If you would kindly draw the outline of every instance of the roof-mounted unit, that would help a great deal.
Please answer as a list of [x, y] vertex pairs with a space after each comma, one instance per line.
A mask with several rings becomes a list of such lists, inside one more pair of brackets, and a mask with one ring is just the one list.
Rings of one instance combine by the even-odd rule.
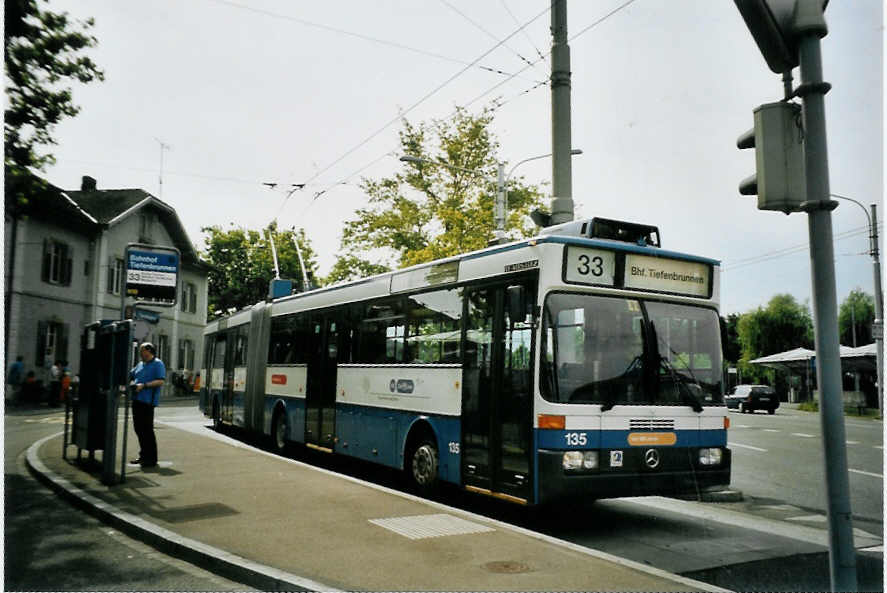
[[603, 239], [635, 244], [643, 246], [661, 247], [659, 230], [657, 226], [600, 218], [596, 218], [588, 220], [570, 222], [545, 228], [540, 233], [544, 235], [556, 235]]

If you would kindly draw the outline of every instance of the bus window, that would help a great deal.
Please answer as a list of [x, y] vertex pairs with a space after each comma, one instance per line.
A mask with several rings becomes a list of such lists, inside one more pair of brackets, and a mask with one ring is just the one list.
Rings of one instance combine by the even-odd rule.
[[443, 290], [411, 296], [408, 300], [409, 307], [408, 316], [406, 361], [414, 363], [459, 363], [460, 357], [462, 302], [461, 290]]
[[361, 363], [377, 364], [404, 362], [404, 343], [406, 322], [403, 310], [403, 302], [398, 299], [375, 303], [366, 306], [358, 327], [357, 361]]

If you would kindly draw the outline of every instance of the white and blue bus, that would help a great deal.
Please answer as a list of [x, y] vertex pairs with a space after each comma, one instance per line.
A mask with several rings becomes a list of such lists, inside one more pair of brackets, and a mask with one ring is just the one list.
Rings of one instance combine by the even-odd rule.
[[710, 259], [661, 249], [657, 227], [596, 218], [552, 227], [538, 236], [368, 278], [260, 303], [206, 325], [201, 407], [217, 426], [230, 425], [267, 436], [278, 450], [293, 442], [332, 454], [346, 455], [403, 470], [418, 490], [425, 492], [445, 481], [467, 490], [523, 504], [538, 504], [570, 496], [594, 498], [695, 492], [729, 484], [731, 465], [724, 400], [719, 313], [719, 262]]

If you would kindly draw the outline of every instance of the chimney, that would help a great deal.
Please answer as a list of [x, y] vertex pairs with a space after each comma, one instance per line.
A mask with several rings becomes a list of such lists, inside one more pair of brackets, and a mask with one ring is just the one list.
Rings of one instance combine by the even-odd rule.
[[81, 191], [97, 191], [97, 183], [96, 179], [90, 176], [83, 175], [82, 178], [81, 187]]

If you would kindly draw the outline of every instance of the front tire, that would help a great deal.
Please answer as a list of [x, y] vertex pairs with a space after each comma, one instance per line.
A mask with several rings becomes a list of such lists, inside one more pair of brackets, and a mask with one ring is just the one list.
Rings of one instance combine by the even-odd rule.
[[775, 413], [775, 409], [768, 409], [768, 414], [770, 415], [774, 415]]
[[745, 414], [747, 411], [745, 406], [744, 403], [740, 402], [738, 406], [739, 412]]
[[438, 483], [439, 453], [436, 444], [428, 439], [424, 439], [412, 450], [407, 467], [407, 471], [412, 485], [424, 496], [434, 491]]

